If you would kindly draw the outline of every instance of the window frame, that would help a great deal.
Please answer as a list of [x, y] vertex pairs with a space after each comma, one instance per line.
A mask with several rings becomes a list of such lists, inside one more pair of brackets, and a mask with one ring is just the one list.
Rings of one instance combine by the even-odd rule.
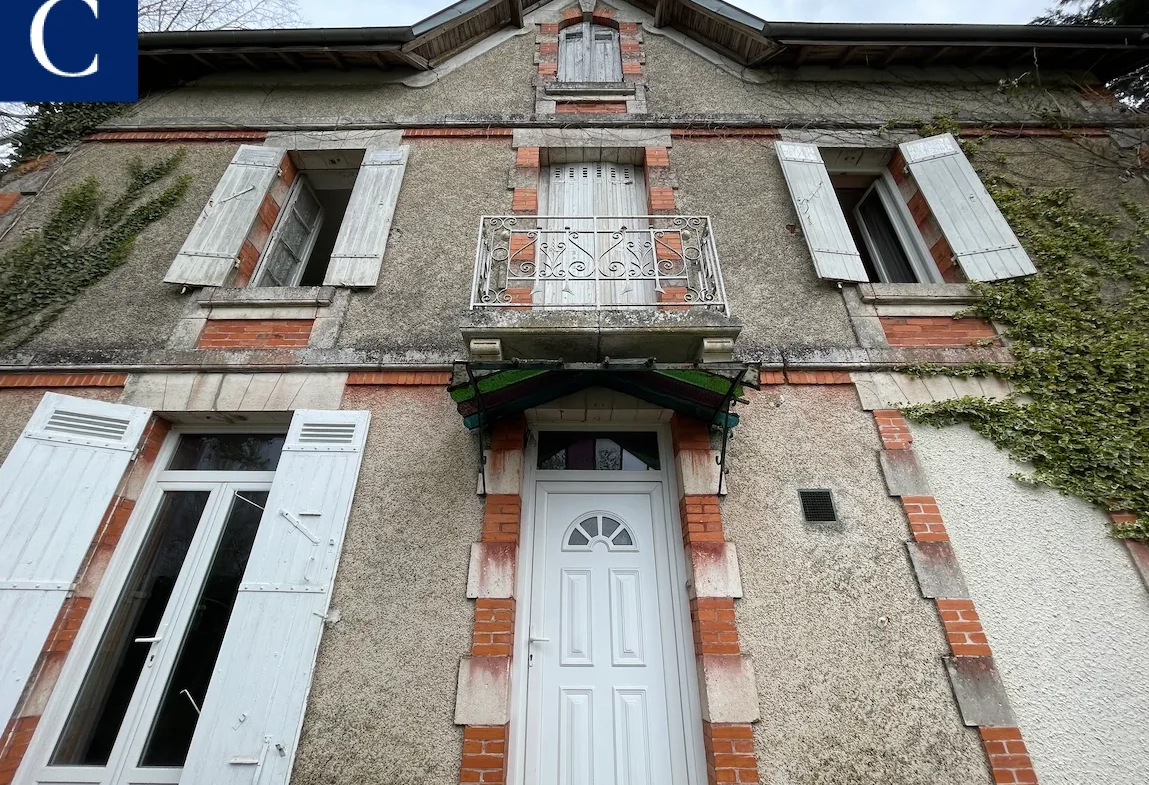
[[877, 179], [868, 188], [852, 211], [853, 218], [857, 223], [867, 250], [880, 280], [875, 283], [890, 283], [888, 271], [884, 262], [876, 251], [869, 229], [860, 214], [860, 206], [875, 192], [883, 206], [910, 265], [918, 279], [914, 284], [938, 284], [945, 283], [920, 232], [906, 203], [900, 197], [900, 190], [888, 169], [863, 168], [829, 170], [831, 175], [842, 174], [877, 175]]
[[[42, 773], [49, 772], [63, 783], [120, 771], [115, 755], [123, 751], [143, 752], [151, 725], [162, 702], [166, 681], [158, 678], [150, 685], [136, 685], [113, 749], [113, 758], [104, 766], [54, 765], [50, 763], [118, 603], [150, 531], [166, 490], [208, 490], [211, 494], [205, 516], [226, 517], [226, 492], [239, 484], [245, 490], [270, 491], [276, 471], [172, 471], [164, 468], [170, 463], [181, 435], [189, 433], [242, 433], [285, 434], [288, 426], [274, 424], [226, 427], [199, 424], [173, 427], [162, 444], [104, 574], [100, 580], [89, 609], [45, 705], [35, 733], [18, 770], [16, 783], [35, 782]], [[178, 780], [183, 768], [147, 767], [156, 774], [155, 783]], [[178, 646], [165, 652], [170, 667], [164, 677], [170, 677], [179, 652]], [[187, 558], [204, 560], [203, 570], [210, 568], [211, 555], [189, 553]], [[218, 545], [218, 537], [222, 535], [222, 521], [214, 521], [217, 526], [213, 548]], [[125, 765], [125, 771], [139, 768], [137, 760]], [[169, 604], [164, 617], [175, 614]], [[180, 602], [198, 595], [194, 590]], [[186, 627], [172, 634], [186, 635]], [[150, 709], [152, 714], [141, 714], [141, 709]]]
[[292, 213], [299, 198], [304, 189], [310, 192], [318, 208], [318, 214], [315, 224], [304, 245], [304, 252], [298, 268], [293, 275], [292, 282], [278, 285], [284, 287], [298, 287], [309, 263], [311, 255], [326, 219], [326, 211], [317, 196], [314, 189], [307, 180], [306, 174], [300, 170], [292, 184], [285, 204], [279, 212], [271, 231], [264, 250], [246, 288], [269, 288], [277, 285], [259, 283], [260, 278], [265, 274], [272, 250], [284, 229], [284, 223]]

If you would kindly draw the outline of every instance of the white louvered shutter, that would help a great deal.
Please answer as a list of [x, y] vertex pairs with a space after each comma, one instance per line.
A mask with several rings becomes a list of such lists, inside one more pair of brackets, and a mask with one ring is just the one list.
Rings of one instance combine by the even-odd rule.
[[108, 506], [122, 478], [152, 412], [147, 409], [46, 393], [22, 434], [0, 468], [0, 724], [9, 720]]
[[369, 421], [369, 412], [300, 410], [295, 412], [197, 726], [180, 781], [189, 785], [286, 785], [290, 777], [316, 657], [359, 470]]
[[164, 278], [165, 282], [202, 286], [223, 286], [235, 264], [243, 243], [254, 225], [260, 206], [278, 174], [286, 151], [280, 148], [244, 145], [236, 153]]
[[869, 279], [817, 145], [777, 142], [775, 149], [794, 203], [801, 227], [813, 259], [818, 276], [828, 280], [865, 282]]
[[1027, 276], [1037, 272], [1031, 260], [966, 157], [956, 139], [949, 133], [899, 145], [910, 170], [967, 278], [971, 280], [988, 281]]
[[377, 283], [408, 158], [409, 147], [405, 145], [395, 149], [367, 149], [331, 256], [324, 284], [330, 286], [371, 287]]

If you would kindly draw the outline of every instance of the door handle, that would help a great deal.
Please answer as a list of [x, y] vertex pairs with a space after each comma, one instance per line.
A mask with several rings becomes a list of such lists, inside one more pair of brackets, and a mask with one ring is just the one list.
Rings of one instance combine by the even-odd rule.
[[528, 639], [530, 643], [539, 642], [550, 642], [551, 639], [548, 637], [536, 637], [532, 636]]
[[163, 637], [158, 635], [153, 637], [143, 637], [134, 639], [134, 642], [138, 644], [152, 644], [160, 642]]

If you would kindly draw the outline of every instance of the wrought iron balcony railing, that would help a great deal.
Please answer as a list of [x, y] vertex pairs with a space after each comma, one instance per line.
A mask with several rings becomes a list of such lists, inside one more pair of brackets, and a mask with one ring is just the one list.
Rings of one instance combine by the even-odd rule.
[[481, 219], [470, 308], [519, 308], [584, 310], [704, 308], [728, 314], [726, 295], [709, 217], [699, 216], [485, 216]]

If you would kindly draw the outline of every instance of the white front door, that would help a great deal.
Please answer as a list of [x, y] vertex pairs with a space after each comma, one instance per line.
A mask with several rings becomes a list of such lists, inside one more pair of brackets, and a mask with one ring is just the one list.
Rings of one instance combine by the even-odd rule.
[[527, 782], [561, 785], [656, 785], [688, 781], [675, 636], [674, 607], [666, 587], [671, 568], [661, 529], [664, 525], [662, 483], [538, 483], [528, 671]]

